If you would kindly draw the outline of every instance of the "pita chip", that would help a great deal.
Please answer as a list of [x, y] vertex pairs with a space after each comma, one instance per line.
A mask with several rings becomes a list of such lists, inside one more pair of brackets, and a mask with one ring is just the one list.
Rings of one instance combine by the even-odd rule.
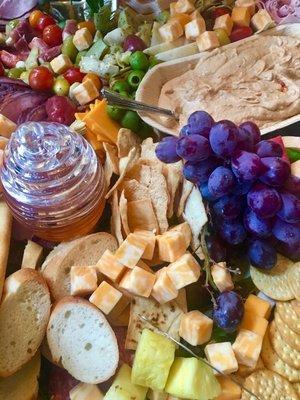
[[119, 245], [121, 245], [124, 239], [122, 233], [122, 227], [121, 216], [119, 208], [118, 192], [115, 190], [111, 198], [111, 219], [110, 221], [111, 233], [115, 236], [117, 240]]
[[126, 199], [130, 202], [133, 201], [148, 199], [150, 198], [149, 191], [147, 187], [141, 184], [136, 180], [134, 179], [130, 179], [132, 180], [125, 180], [122, 185]]
[[126, 197], [125, 199], [124, 191], [121, 192], [119, 203], [119, 208], [121, 219], [123, 230], [126, 236], [128, 236], [130, 232], [129, 226], [128, 223], [128, 203]]
[[150, 197], [148, 199], [133, 201], [128, 202], [127, 207], [128, 223], [129, 229], [132, 233], [135, 230], [158, 231], [158, 223], [154, 211]]
[[167, 184], [164, 175], [155, 168], [151, 168], [151, 179], [150, 184], [148, 188], [154, 211], [156, 215], [159, 227], [159, 232], [162, 233], [166, 232], [169, 226], [167, 217], [167, 213], [169, 198], [167, 188]]
[[179, 187], [182, 180], [183, 175], [182, 174], [182, 161], [179, 161], [179, 162], [171, 164], [165, 164], [163, 167], [163, 171], [165, 178], [166, 176], [167, 187], [169, 195], [168, 214], [168, 218], [171, 218], [173, 216], [174, 212], [175, 195]]
[[1, 220], [0, 227], [0, 300], [1, 300], [3, 288], [6, 272], [9, 253], [11, 236], [12, 224], [12, 216], [10, 211], [7, 205], [4, 201], [0, 201], [0, 222]]
[[131, 149], [140, 145], [141, 143], [141, 139], [134, 133], [130, 130], [125, 128], [121, 128], [118, 133], [117, 140], [118, 157], [120, 158], [128, 156], [129, 153]]
[[177, 209], [176, 213], [177, 217], [181, 217], [183, 213], [185, 206], [186, 201], [190, 194], [193, 188], [193, 183], [183, 178], [183, 182], [182, 186], [181, 193]]

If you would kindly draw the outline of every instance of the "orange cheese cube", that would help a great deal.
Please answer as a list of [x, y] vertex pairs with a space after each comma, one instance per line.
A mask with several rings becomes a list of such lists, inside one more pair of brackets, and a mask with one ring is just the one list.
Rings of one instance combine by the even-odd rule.
[[125, 240], [118, 249], [115, 254], [116, 259], [122, 264], [129, 268], [133, 268], [141, 258], [148, 244], [148, 240], [136, 233], [130, 233]]
[[219, 375], [216, 377], [221, 387], [221, 394], [214, 400], [239, 400], [241, 397], [241, 389], [239, 385], [238, 385], [229, 378], [231, 377], [226, 377], [222, 375]]
[[211, 50], [220, 46], [220, 44], [217, 35], [214, 31], [204, 31], [196, 40], [198, 48], [200, 52], [202, 51], [206, 51]]
[[195, 9], [195, 7], [192, 1], [188, 0], [178, 0], [175, 5], [175, 9], [176, 13], [188, 13], [186, 14], [192, 13]]
[[178, 297], [178, 291], [171, 280], [167, 272], [167, 268], [165, 267], [164, 267], [156, 273], [156, 281], [153, 287], [151, 294], [160, 304], [163, 304], [168, 302]]
[[169, 231], [177, 231], [182, 233], [184, 237], [185, 241], [186, 247], [190, 247], [189, 246], [191, 242], [192, 234], [189, 224], [186, 222], [184, 222], [169, 229]]
[[213, 366], [217, 369], [225, 374], [229, 374], [234, 372], [238, 370], [238, 364], [230, 342], [225, 342], [221, 343], [217, 343], [209, 344], [204, 349], [206, 357], [209, 362]]
[[71, 295], [76, 296], [85, 296], [90, 294], [97, 289], [97, 273], [95, 268], [86, 266], [73, 266], [70, 273], [71, 285]]
[[211, 272], [213, 280], [215, 284], [221, 293], [222, 292], [227, 290], [231, 291], [234, 287], [234, 285], [230, 273], [226, 267], [225, 263], [215, 264], [211, 267]]
[[96, 267], [100, 272], [101, 273], [110, 279], [111, 281], [116, 282], [120, 279], [121, 276], [124, 272], [126, 268], [120, 263], [112, 253], [111, 251], [107, 249], [103, 254], [102, 256], [96, 265]]
[[170, 18], [170, 22], [175, 20], [179, 22], [183, 29], [184, 29], [185, 25], [191, 21], [191, 19], [190, 15], [183, 13], [179, 13], [181, 14], [176, 14]]
[[93, 37], [90, 32], [86, 27], [85, 27], [76, 31], [73, 39], [73, 43], [79, 52], [80, 51], [86, 50], [92, 45], [93, 41]]
[[196, 40], [197, 37], [206, 30], [206, 27], [205, 20], [201, 17], [194, 19], [190, 22], [186, 24], [184, 28], [185, 31], [185, 35], [188, 40]]
[[266, 9], [262, 9], [252, 16], [251, 23], [255, 30], [258, 31], [263, 31], [275, 26], [275, 24], [272, 18]]
[[215, 23], [213, 29], [224, 29], [228, 35], [230, 35], [233, 27], [233, 22], [229, 14], [225, 14], [220, 16], [215, 19]]
[[196, 260], [190, 253], [186, 253], [176, 261], [170, 264], [167, 268], [167, 272], [171, 280], [176, 288], [180, 289], [190, 284], [195, 282], [199, 279], [201, 272], [199, 264]]
[[77, 102], [81, 105], [85, 105], [96, 99], [99, 95], [99, 91], [92, 80], [85, 80], [87, 81], [81, 83], [77, 86], [75, 87], [73, 91], [73, 95]]
[[257, 364], [258, 359], [261, 352], [262, 346], [263, 337], [255, 333], [248, 330], [241, 329], [238, 334], [235, 341], [232, 346], [234, 352], [238, 363], [246, 366], [253, 367]]
[[255, 315], [268, 319], [270, 316], [272, 309], [272, 305], [267, 301], [259, 297], [252, 294], [250, 294], [246, 300], [244, 306], [246, 311]]
[[251, 17], [249, 10], [247, 7], [234, 7], [232, 11], [231, 18], [234, 24], [238, 25], [239, 26], [249, 26]]
[[180, 324], [179, 335], [190, 344], [194, 346], [200, 345], [209, 341], [211, 337], [213, 325], [213, 320], [209, 318], [204, 314], [199, 311], [195, 310], [196, 311], [191, 311], [187, 313], [182, 316]]
[[141, 236], [142, 237], [147, 241], [147, 244], [143, 254], [142, 255], [142, 259], [151, 260], [152, 260], [154, 253], [156, 241], [156, 238], [154, 232], [150, 231], [140, 230], [135, 230], [134, 233]]
[[168, 231], [163, 234], [156, 237], [158, 247], [159, 259], [162, 261], [170, 262], [174, 262], [182, 256], [183, 256], [187, 248], [186, 240], [182, 232], [172, 230], [174, 231]]
[[121, 301], [123, 294], [118, 290], [109, 284], [107, 282], [103, 281], [90, 297], [89, 301], [99, 308], [106, 315], [110, 314], [120, 301]]
[[180, 37], [183, 35], [183, 30], [182, 26], [178, 20], [174, 19], [175, 20], [171, 20], [159, 28], [159, 32], [163, 40], [167, 42], [171, 42]]
[[149, 297], [155, 282], [156, 278], [155, 274], [153, 274], [137, 266], [132, 269], [133, 270], [128, 270], [123, 277], [119, 284], [120, 288], [124, 289], [133, 294], [139, 296], [145, 297]]
[[254, 332], [263, 337], [265, 335], [268, 325], [268, 320], [262, 317], [256, 315], [246, 310], [243, 317], [240, 327], [240, 329], [243, 329], [248, 330]]

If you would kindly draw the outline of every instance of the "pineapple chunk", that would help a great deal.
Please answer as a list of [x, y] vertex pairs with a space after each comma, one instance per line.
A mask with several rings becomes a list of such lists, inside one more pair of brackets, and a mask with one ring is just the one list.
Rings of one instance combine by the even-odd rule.
[[150, 400], [168, 400], [168, 396], [167, 393], [158, 391], [154, 391], [150, 389], [147, 395], [147, 399]]
[[112, 385], [106, 394], [103, 400], [145, 400], [148, 388], [137, 385], [131, 382], [131, 368], [127, 364], [123, 364], [120, 369], [114, 380]]
[[132, 383], [139, 385], [148, 387], [154, 390], [162, 391], [166, 384], [171, 366], [174, 360], [175, 348], [174, 343], [165, 337], [159, 334], [146, 329], [144, 329], [140, 338], [136, 352], [133, 365], [131, 377]]

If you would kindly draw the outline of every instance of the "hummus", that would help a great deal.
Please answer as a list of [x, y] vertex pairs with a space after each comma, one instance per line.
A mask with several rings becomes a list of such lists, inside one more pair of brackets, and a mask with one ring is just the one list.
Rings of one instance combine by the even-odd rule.
[[211, 114], [215, 120], [229, 119], [239, 124], [247, 120], [255, 121], [260, 128], [264, 128], [293, 116], [300, 114], [300, 39], [292, 36], [272, 36], [258, 35], [255, 39], [243, 42], [239, 45], [216, 49], [202, 58], [194, 69], [190, 69], [182, 75], [167, 82], [162, 88], [159, 100], [159, 106], [170, 109], [180, 116], [180, 125], [185, 124], [189, 115], [196, 110], [204, 110]]

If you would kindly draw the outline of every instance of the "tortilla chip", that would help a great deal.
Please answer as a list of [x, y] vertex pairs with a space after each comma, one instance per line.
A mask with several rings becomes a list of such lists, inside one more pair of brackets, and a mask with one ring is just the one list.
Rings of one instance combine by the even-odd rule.
[[127, 203], [127, 210], [129, 230], [132, 232], [137, 229], [142, 230], [146, 230], [151, 231], [153, 230], [157, 232], [159, 228], [155, 214], [153, 208], [152, 203], [150, 199], [143, 199], [145, 200], [132, 201]]
[[193, 188], [193, 183], [185, 179], [183, 179], [182, 187], [179, 201], [177, 209], [176, 214], [177, 217], [181, 217], [183, 213], [185, 206], [186, 201], [190, 194]]
[[130, 130], [125, 128], [121, 128], [118, 133], [117, 141], [118, 157], [120, 158], [128, 156], [129, 153], [131, 149], [140, 145], [141, 141], [139, 137], [134, 133]]
[[129, 178], [134, 179], [144, 186], [149, 186], [151, 179], [151, 170], [150, 166], [142, 164], [139, 162], [131, 168], [126, 174], [126, 178]]
[[124, 191], [122, 191], [119, 202], [119, 207], [122, 225], [124, 232], [126, 236], [129, 235], [130, 231], [128, 223], [128, 203], [126, 197], [125, 199]]
[[162, 331], [170, 333], [175, 339], [179, 340], [179, 325], [178, 320], [183, 314], [183, 312], [175, 302], [170, 302], [162, 305], [151, 298], [146, 298], [136, 297], [131, 303], [130, 317], [125, 346], [126, 349], [135, 350], [143, 329], [146, 328], [153, 330], [153, 328], [148, 324], [139, 319], [138, 315], [143, 315], [147, 318]]
[[111, 232], [116, 238], [118, 242], [119, 245], [121, 245], [124, 239], [122, 233], [122, 225], [120, 212], [119, 207], [118, 192], [114, 191], [112, 196], [111, 199], [111, 213], [112, 213], [110, 222]]
[[124, 162], [122, 168], [122, 172], [120, 167], [119, 169], [120, 171], [120, 175], [118, 179], [114, 185], [109, 191], [106, 195], [105, 198], [108, 199], [112, 194], [115, 189], [117, 189], [124, 179], [126, 174], [126, 171], [132, 167], [136, 161], [136, 157], [138, 152], [138, 149], [137, 148], [133, 148], [129, 153]]
[[166, 179], [169, 198], [168, 210], [167, 215], [169, 219], [173, 216], [174, 212], [175, 195], [179, 187], [183, 177], [182, 172], [182, 161], [172, 164], [165, 164], [163, 167], [163, 172]]
[[148, 186], [150, 196], [154, 211], [156, 215], [159, 227], [159, 232], [162, 233], [166, 232], [169, 226], [167, 218], [167, 213], [169, 198], [167, 188], [167, 184], [164, 175], [155, 168], [151, 167], [151, 179], [149, 187]]
[[148, 199], [150, 198], [149, 192], [147, 187], [141, 184], [137, 181], [134, 179], [130, 180], [125, 180], [122, 185], [126, 199], [130, 202], [133, 201]]
[[199, 237], [202, 229], [208, 221], [207, 215], [205, 209], [199, 189], [196, 187], [194, 187], [187, 200], [185, 206], [183, 216], [184, 220], [188, 223], [191, 229], [192, 233], [192, 237], [191, 246], [194, 251], [200, 246], [200, 241]]

